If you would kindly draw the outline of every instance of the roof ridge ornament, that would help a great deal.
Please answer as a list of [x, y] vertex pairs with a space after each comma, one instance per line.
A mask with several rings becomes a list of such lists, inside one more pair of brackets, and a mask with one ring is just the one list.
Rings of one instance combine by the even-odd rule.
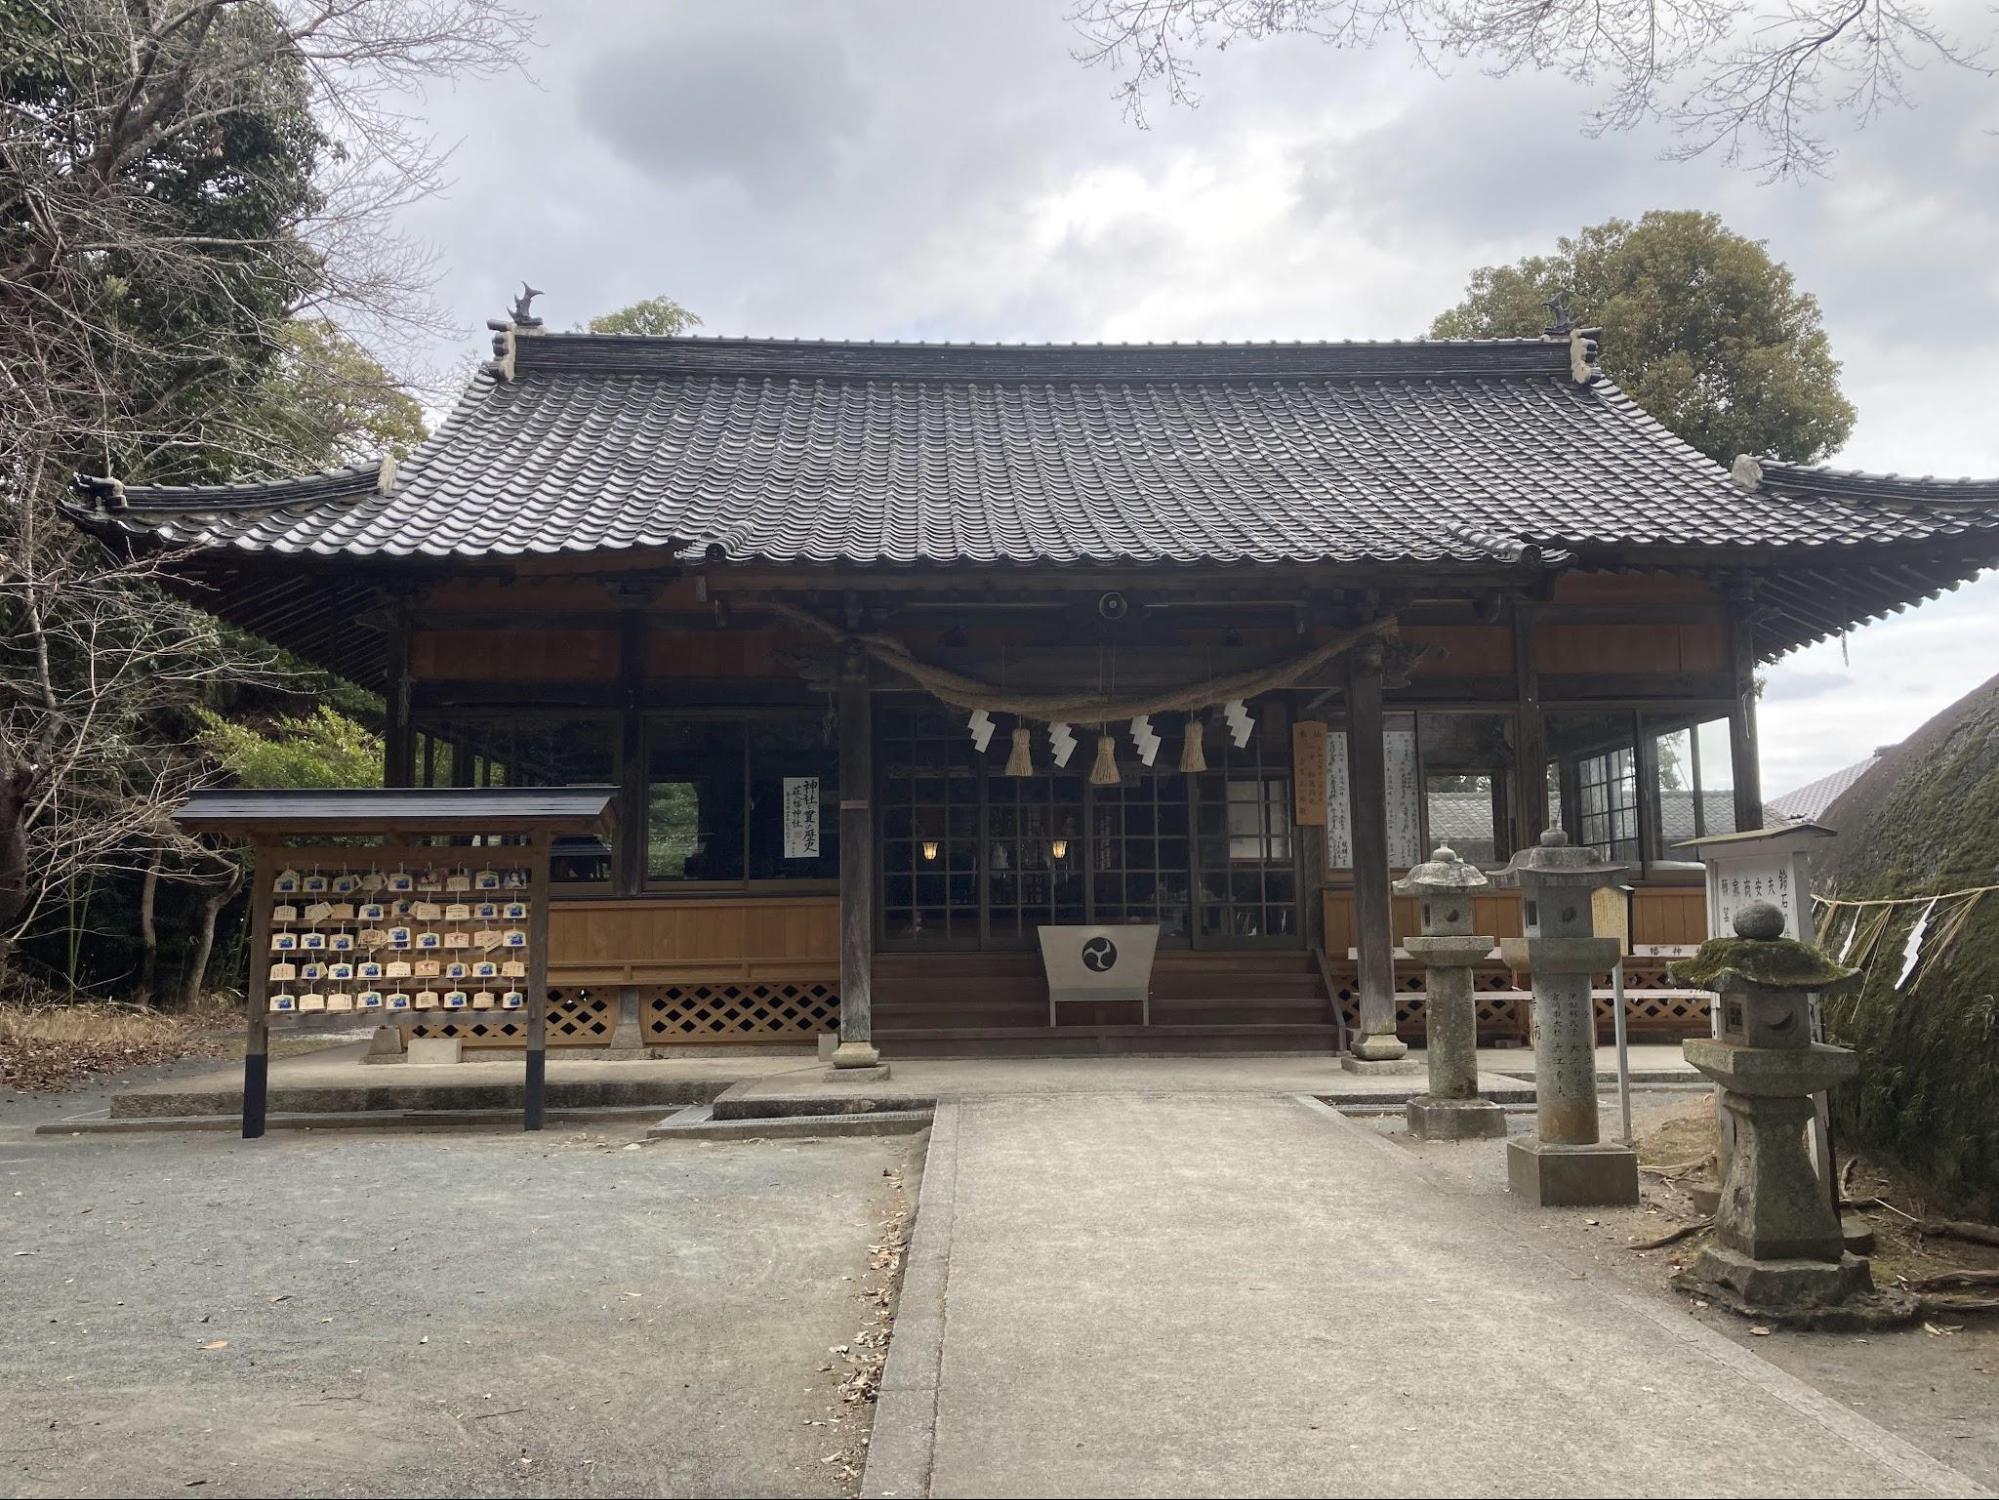
[[78, 473], [74, 477], [75, 487], [90, 497], [98, 512], [121, 512], [129, 508], [123, 481], [113, 476], [95, 476]]
[[1736, 456], [1730, 468], [1731, 478], [1745, 490], [1756, 491], [1763, 487], [1763, 467], [1756, 457], [1747, 453]]
[[523, 280], [522, 286], [523, 294], [515, 300], [510, 315], [513, 326], [518, 330], [540, 329], [544, 321], [531, 313], [532, 300], [543, 293]]
[[1572, 378], [1578, 385], [1592, 385], [1605, 376], [1597, 361], [1600, 351], [1601, 328], [1574, 328], [1569, 333]]

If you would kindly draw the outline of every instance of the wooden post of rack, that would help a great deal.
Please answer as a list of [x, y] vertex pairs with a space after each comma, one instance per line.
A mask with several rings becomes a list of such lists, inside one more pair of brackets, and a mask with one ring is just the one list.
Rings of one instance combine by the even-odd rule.
[[527, 1024], [523, 1129], [536, 1132], [543, 1127], [546, 1066], [546, 1033], [551, 835], [544, 829], [532, 834], [529, 880]]
[[258, 1139], [265, 1133], [268, 1092], [269, 974], [272, 958], [270, 950], [274, 894], [272, 886], [278, 861], [275, 846], [260, 839], [252, 844], [250, 880], [251, 896], [250, 958], [247, 968], [246, 996], [247, 1013], [241, 1124], [242, 1139]]

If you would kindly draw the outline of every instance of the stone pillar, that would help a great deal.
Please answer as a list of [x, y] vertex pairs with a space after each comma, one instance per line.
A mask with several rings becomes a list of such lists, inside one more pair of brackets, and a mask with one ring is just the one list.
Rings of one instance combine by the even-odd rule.
[[867, 656], [852, 643], [843, 649], [838, 689], [840, 867], [839, 872], [841, 1005], [839, 1043], [831, 1060], [836, 1075], [859, 1081], [888, 1076], [872, 1040], [871, 985], [874, 874], [872, 796], [872, 730]]
[[1396, 1036], [1392, 917], [1388, 855], [1382, 701], [1382, 653], [1379, 644], [1366, 644], [1347, 653], [1346, 691], [1351, 835], [1360, 1021], [1341, 1066], [1351, 1072], [1415, 1073], [1417, 1065], [1406, 1057], [1407, 1046]]
[[1511, 1141], [1508, 1147], [1509, 1189], [1544, 1206], [1637, 1203], [1639, 1194], [1636, 1152], [1626, 1146], [1601, 1143], [1596, 1084], [1596, 1031], [1591, 987], [1593, 974], [1610, 970], [1619, 960], [1620, 941], [1593, 935], [1591, 891], [1611, 883], [1627, 866], [1602, 861], [1590, 848], [1571, 846], [1564, 830], [1548, 829], [1535, 846], [1516, 855], [1501, 878], [1522, 888], [1524, 937], [1503, 939], [1502, 951], [1510, 968], [1531, 970], [1535, 1029], [1536, 1136], [1530, 1141]]
[[1750, 1316], [1813, 1324], [1890, 1322], [1913, 1314], [1915, 1303], [1906, 1293], [1875, 1293], [1868, 1261], [1846, 1252], [1841, 1225], [1806, 1150], [1805, 1133], [1816, 1114], [1812, 1095], [1856, 1074], [1859, 1060], [1851, 1050], [1811, 1041], [1809, 995], [1846, 989], [1859, 971], [1836, 964], [1810, 945], [1784, 937], [1784, 916], [1773, 904], [1755, 901], [1736, 913], [1735, 936], [1709, 939], [1694, 958], [1670, 966], [1676, 980], [1718, 992], [1722, 1022], [1720, 1036], [1684, 1041], [1686, 1059], [1721, 1088], [1721, 1104], [1735, 1124], [1735, 1149], [1728, 1160], [1715, 1219], [1716, 1238], [1674, 1282]]
[[1420, 897], [1423, 935], [1406, 940], [1410, 953], [1426, 961], [1426, 1055], [1429, 1091], [1407, 1102], [1406, 1115], [1409, 1131], [1420, 1139], [1443, 1140], [1500, 1137], [1507, 1131], [1502, 1107], [1477, 1095], [1476, 1018], [1472, 966], [1491, 952], [1493, 937], [1473, 934], [1473, 895], [1490, 884], [1477, 866], [1464, 863], [1449, 847], [1438, 847], [1430, 861], [1415, 867], [1395, 888], [1396, 893]]

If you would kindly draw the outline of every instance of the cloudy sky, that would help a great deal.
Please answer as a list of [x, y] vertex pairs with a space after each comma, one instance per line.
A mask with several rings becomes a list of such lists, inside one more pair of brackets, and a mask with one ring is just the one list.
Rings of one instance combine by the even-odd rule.
[[[1999, 82], [1934, 69], [1913, 81], [1921, 107], [1836, 132], [1841, 152], [1831, 179], [1773, 186], [1715, 163], [1661, 161], [1661, 135], [1584, 136], [1589, 93], [1552, 78], [1431, 77], [1394, 49], [1355, 54], [1287, 38], [1203, 58], [1199, 109], [1155, 109], [1149, 131], [1122, 119], [1108, 74], [1078, 66], [1064, 0], [747, 3], [743, 0], [578, 0], [542, 7], [532, 79], [484, 80], [430, 95], [421, 105], [441, 139], [458, 142], [451, 192], [409, 211], [409, 227], [440, 250], [446, 309], [470, 330], [504, 310], [519, 278], [547, 290], [536, 310], [559, 328], [656, 292], [674, 296], [720, 334], [1005, 340], [1390, 338], [1414, 336], [1460, 295], [1471, 268], [1549, 249], [1560, 233], [1653, 208], [1706, 208], [1768, 245], [1819, 298], [1860, 422], [1839, 464], [1918, 473], [1999, 475]], [[1999, 670], [1999, 575], [1792, 659], [1771, 669], [1763, 709], [1765, 788], [1772, 795], [1865, 756]], [[483, 337], [471, 334], [435, 352], [440, 365], [463, 359]]]

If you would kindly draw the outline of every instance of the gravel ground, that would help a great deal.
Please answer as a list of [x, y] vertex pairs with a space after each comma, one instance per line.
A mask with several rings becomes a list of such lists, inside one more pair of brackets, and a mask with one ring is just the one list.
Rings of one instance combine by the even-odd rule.
[[22, 1495], [209, 1493], [250, 1495], [851, 1494], [870, 1408], [841, 1401], [847, 1347], [871, 1321], [871, 1249], [915, 1182], [921, 1138], [637, 1145], [637, 1132], [276, 1134], [250, 1146], [224, 1134], [34, 1138], [23, 1129], [44, 1108], [16, 1105], [0, 1117], [0, 1492]]
[[[1625, 1286], [1673, 1302], [1704, 1323], [1993, 1490], [1999, 1486], [1999, 1317], [1970, 1317], [1959, 1322], [1868, 1334], [1799, 1332], [1777, 1328], [1756, 1336], [1747, 1321], [1714, 1307], [1701, 1308], [1666, 1284], [1670, 1273], [1698, 1249], [1698, 1239], [1652, 1252], [1635, 1252], [1630, 1245], [1656, 1238], [1699, 1215], [1683, 1192], [1646, 1175], [1639, 1208], [1543, 1210], [1523, 1203], [1517, 1208], [1522, 1233], [1559, 1246]], [[1428, 1163], [1463, 1175], [1504, 1196], [1506, 1176], [1503, 1142], [1427, 1143], [1412, 1141], [1398, 1120], [1381, 1120], [1377, 1127]], [[1711, 1095], [1637, 1090], [1634, 1095], [1634, 1131], [1642, 1140], [1687, 1111], [1711, 1107]], [[1619, 1130], [1614, 1090], [1605, 1089], [1602, 1127], [1605, 1140]], [[1509, 1128], [1516, 1135], [1532, 1135], [1532, 1115], [1509, 1115]]]

